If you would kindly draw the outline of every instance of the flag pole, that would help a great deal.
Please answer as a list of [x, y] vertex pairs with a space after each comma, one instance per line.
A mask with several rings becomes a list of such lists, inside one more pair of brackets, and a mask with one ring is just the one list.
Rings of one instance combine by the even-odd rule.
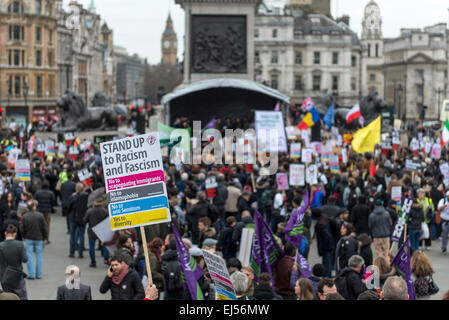
[[149, 281], [149, 285], [151, 286], [153, 285], [151, 269], [149, 257], [148, 253], [148, 249], [147, 244], [145, 230], [143, 226], [140, 226], [141, 237], [142, 239], [142, 244], [144, 251], [145, 260], [147, 272], [148, 279]]

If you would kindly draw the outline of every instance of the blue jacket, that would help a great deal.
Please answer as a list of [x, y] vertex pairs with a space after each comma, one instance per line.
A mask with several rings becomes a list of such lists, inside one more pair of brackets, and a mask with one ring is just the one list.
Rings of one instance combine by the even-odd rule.
[[321, 208], [323, 198], [325, 197], [324, 192], [320, 190], [321, 191], [316, 192], [312, 200], [311, 208]]

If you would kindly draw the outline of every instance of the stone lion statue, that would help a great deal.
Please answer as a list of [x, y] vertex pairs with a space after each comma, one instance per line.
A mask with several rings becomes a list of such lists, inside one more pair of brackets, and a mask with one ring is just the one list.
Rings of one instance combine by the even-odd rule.
[[61, 118], [61, 122], [55, 129], [56, 131], [65, 132], [87, 131], [96, 130], [108, 131], [109, 130], [117, 130], [118, 124], [117, 113], [113, 109], [104, 107], [95, 107], [87, 108], [84, 103], [81, 96], [72, 91], [68, 90], [64, 95], [57, 100], [57, 105], [60, 110]]
[[[368, 125], [378, 117], [381, 113], [383, 109], [387, 106], [385, 101], [379, 96], [377, 91], [371, 91], [367, 96], [363, 97], [359, 104], [362, 115], [364, 119], [364, 126]], [[334, 104], [334, 99], [331, 93], [326, 93], [319, 97], [316, 107], [322, 119], [323, 119], [332, 104]], [[346, 116], [350, 109], [342, 108], [338, 108], [334, 110], [335, 114], [335, 125], [338, 127], [345, 127], [350, 129], [354, 129], [357, 125], [358, 121], [355, 121], [349, 125], [346, 124]]]
[[101, 91], [97, 91], [99, 92], [96, 92], [93, 99], [92, 100], [92, 105], [96, 107], [107, 107], [107, 106], [111, 105], [111, 103], [110, 99], [105, 92]]

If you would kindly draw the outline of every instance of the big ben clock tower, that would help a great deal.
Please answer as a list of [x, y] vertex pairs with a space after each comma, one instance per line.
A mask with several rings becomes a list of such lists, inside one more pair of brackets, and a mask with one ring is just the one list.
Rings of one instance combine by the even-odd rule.
[[163, 33], [161, 41], [162, 55], [162, 63], [166, 65], [174, 66], [177, 62], [177, 36], [174, 30], [173, 26], [173, 22], [170, 13], [167, 19], [165, 31]]

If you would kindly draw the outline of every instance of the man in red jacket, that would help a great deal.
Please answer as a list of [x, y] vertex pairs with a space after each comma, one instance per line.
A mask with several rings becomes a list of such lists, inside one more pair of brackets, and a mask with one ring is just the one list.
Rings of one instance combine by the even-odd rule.
[[295, 258], [297, 250], [295, 246], [290, 243], [286, 243], [284, 248], [285, 256], [279, 261], [274, 270], [274, 282], [275, 292], [283, 297], [284, 300], [296, 300], [296, 296], [295, 291], [290, 285], [290, 281], [293, 268], [295, 262]]

